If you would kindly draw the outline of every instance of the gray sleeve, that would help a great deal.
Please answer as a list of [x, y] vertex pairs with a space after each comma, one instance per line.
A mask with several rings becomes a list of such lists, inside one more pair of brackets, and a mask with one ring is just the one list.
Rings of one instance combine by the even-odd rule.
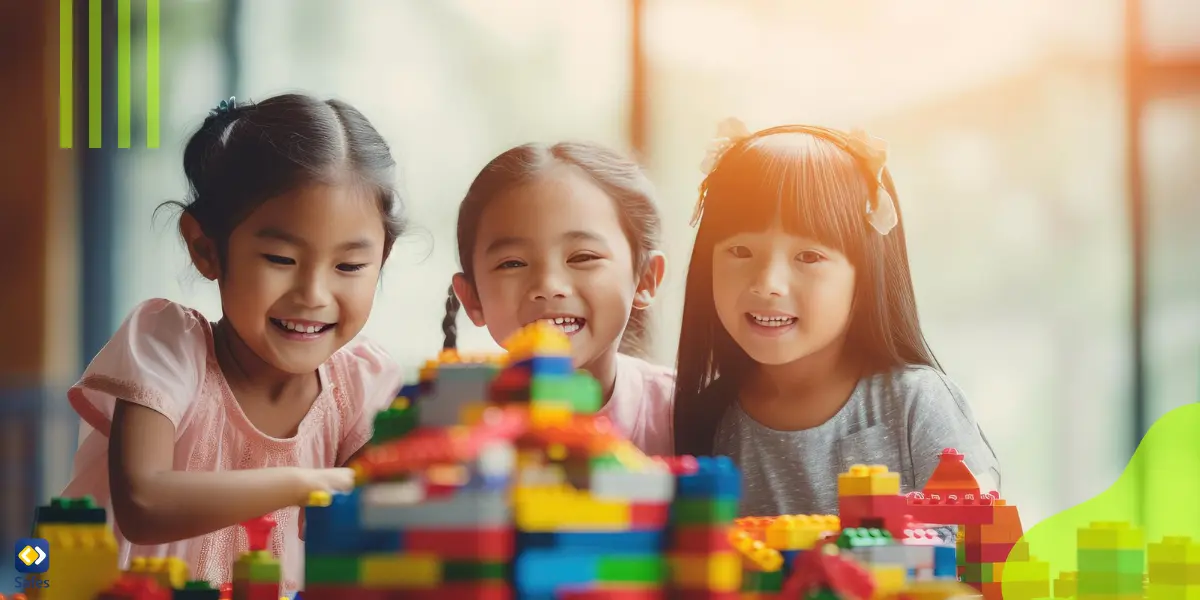
[[967, 465], [978, 480], [982, 491], [1000, 491], [1001, 477], [998, 458], [974, 417], [962, 391], [942, 373], [932, 368], [909, 369], [903, 377], [902, 388], [908, 399], [909, 446], [917, 485], [923, 487], [938, 464], [941, 451], [946, 448], [953, 448], [965, 455]]

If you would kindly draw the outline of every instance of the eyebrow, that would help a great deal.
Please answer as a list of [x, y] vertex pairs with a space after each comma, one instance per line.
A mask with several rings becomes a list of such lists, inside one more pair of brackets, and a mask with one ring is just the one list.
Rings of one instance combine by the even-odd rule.
[[[280, 241], [298, 247], [308, 247], [308, 243], [300, 237], [278, 228], [272, 227], [266, 227], [256, 232], [255, 237], [262, 239]], [[371, 241], [365, 238], [360, 238], [339, 244], [338, 250], [343, 251], [366, 249], [371, 248], [373, 245]]]
[[[498, 238], [490, 243], [486, 248], [484, 253], [488, 254], [512, 246], [518, 246], [529, 242], [528, 238], [512, 236]], [[563, 238], [569, 241], [590, 241], [604, 244], [604, 239], [600, 236], [592, 232], [581, 230], [573, 230], [563, 234]]]

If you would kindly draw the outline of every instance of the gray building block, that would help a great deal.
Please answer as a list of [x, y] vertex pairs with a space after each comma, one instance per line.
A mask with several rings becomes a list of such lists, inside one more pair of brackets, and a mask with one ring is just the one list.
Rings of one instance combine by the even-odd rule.
[[463, 490], [446, 499], [424, 500], [415, 504], [396, 503], [384, 501], [368, 502], [365, 492], [360, 509], [360, 524], [365, 530], [399, 530], [416, 527], [439, 528], [502, 526], [512, 522], [512, 512], [508, 493], [504, 491], [483, 491]]

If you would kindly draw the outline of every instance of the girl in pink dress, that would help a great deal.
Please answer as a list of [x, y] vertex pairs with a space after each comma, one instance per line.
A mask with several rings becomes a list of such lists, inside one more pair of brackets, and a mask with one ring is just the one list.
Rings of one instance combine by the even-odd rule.
[[299, 510], [311, 492], [351, 490], [355, 476], [344, 466], [370, 438], [374, 414], [388, 405], [400, 382], [399, 369], [380, 346], [358, 336], [369, 316], [383, 263], [404, 227], [400, 201], [392, 186], [393, 159], [386, 142], [359, 111], [343, 102], [284, 94], [256, 104], [220, 103], [190, 140], [184, 154], [184, 170], [192, 190], [181, 212], [180, 231], [197, 271], [219, 286], [223, 316], [213, 324], [198, 312], [166, 300], [150, 300], [135, 308], [69, 393], [69, 401], [82, 418], [81, 442], [65, 497], [92, 496], [110, 511], [124, 569], [132, 557], [180, 557], [189, 563], [192, 578], [219, 584], [231, 580], [231, 565], [248, 544], [239, 523], [270, 513], [277, 522], [269, 548], [282, 561], [285, 593], [302, 587], [303, 559]]

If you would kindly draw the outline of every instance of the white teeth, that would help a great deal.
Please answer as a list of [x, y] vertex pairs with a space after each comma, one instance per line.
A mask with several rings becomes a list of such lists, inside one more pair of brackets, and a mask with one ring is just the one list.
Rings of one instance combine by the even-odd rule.
[[781, 327], [789, 325], [795, 322], [796, 318], [787, 316], [765, 316], [751, 313], [751, 315], [757, 324], [768, 327]]
[[567, 334], [571, 334], [578, 331], [582, 328], [582, 324], [576, 317], [556, 317], [545, 319], [545, 321], [559, 328]]
[[280, 319], [276, 321], [281, 324], [286, 329], [300, 333], [313, 334], [320, 332], [325, 326], [321, 325], [307, 325]]

